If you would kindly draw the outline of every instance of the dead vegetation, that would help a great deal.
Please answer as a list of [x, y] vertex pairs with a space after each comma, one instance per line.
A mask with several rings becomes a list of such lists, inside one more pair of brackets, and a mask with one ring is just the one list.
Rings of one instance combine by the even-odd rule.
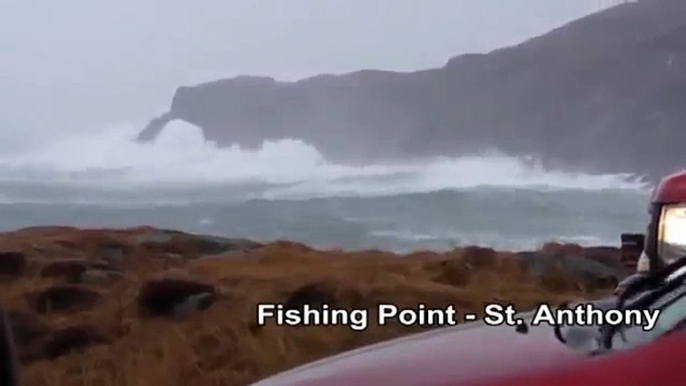
[[[402, 307], [416, 307], [419, 303], [441, 308], [453, 303], [459, 311], [478, 312], [488, 302], [512, 303], [522, 311], [540, 304], [597, 297], [609, 292], [618, 278], [596, 278], [562, 269], [555, 259], [581, 259], [582, 247], [547, 244], [543, 256], [551, 262], [542, 273], [533, 273], [528, 257], [473, 246], [448, 253], [418, 252], [403, 256], [381, 251], [346, 252], [340, 251], [319, 251], [298, 243], [282, 242], [261, 245], [244, 240], [208, 238], [146, 228], [123, 230], [81, 230], [64, 227], [41, 227], [0, 235], [0, 303], [9, 311], [21, 355], [23, 384], [42, 386], [85, 385], [246, 385], [261, 378], [328, 355], [423, 330], [396, 325], [372, 326], [360, 333], [345, 327], [290, 327], [255, 324], [257, 303], [283, 303], [287, 309], [326, 303], [334, 307], [374, 309], [379, 303], [393, 303]], [[619, 258], [618, 250], [607, 248], [598, 259], [614, 264]], [[117, 273], [116, 280], [100, 272]]]

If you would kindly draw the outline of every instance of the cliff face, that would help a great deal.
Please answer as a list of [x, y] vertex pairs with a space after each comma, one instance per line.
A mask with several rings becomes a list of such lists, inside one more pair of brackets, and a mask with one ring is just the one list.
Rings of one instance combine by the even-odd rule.
[[170, 111], [141, 133], [141, 139], [152, 139], [164, 124], [173, 119], [181, 119], [202, 127], [206, 137], [223, 145], [234, 143], [253, 148], [266, 139], [300, 138], [316, 146], [329, 160], [356, 163], [433, 155], [459, 155], [494, 147], [513, 155], [538, 154], [548, 167], [591, 172], [631, 172], [655, 177], [686, 165], [686, 152], [682, 151], [686, 131], [686, 2], [678, 0], [641, 0], [586, 17], [518, 45], [484, 54], [454, 56], [443, 68], [407, 73], [367, 70], [338, 76], [324, 75], [293, 82], [277, 82], [270, 78], [240, 77], [180, 88], [175, 93]]

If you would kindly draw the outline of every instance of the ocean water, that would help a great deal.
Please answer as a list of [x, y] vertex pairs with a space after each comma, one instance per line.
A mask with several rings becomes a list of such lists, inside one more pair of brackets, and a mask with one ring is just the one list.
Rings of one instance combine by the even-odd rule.
[[643, 232], [647, 219], [649, 188], [630, 175], [595, 176], [546, 171], [532, 163], [491, 152], [478, 156], [451, 159], [438, 158], [401, 164], [352, 167], [328, 163], [315, 148], [299, 140], [268, 141], [258, 150], [220, 147], [205, 141], [199, 128], [183, 122], [172, 122], [155, 143], [134, 143], [139, 124], [114, 125], [95, 132], [64, 137], [18, 155], [0, 155], [0, 231], [36, 225], [70, 225], [86, 227], [122, 227], [146, 225], [266, 241], [284, 239], [306, 242], [318, 247], [356, 249], [376, 248], [403, 251], [423, 249], [447, 250], [456, 246], [475, 244], [510, 250], [531, 249], [553, 240], [590, 245], [618, 245], [620, 232]]

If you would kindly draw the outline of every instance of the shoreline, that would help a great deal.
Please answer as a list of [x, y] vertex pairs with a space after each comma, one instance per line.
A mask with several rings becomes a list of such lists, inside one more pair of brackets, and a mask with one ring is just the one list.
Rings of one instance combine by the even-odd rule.
[[630, 272], [620, 264], [618, 247], [585, 247], [549, 243], [538, 251], [516, 253], [468, 246], [448, 252], [417, 251], [402, 255], [379, 250], [318, 250], [301, 243], [278, 241], [264, 244], [247, 240], [198, 235], [146, 227], [119, 229], [83, 229], [53, 226], [28, 228], [0, 234], [0, 304], [11, 313], [21, 357], [23, 377], [28, 384], [51, 386], [57, 384], [122, 380], [126, 384], [203, 384], [215, 382], [231, 385], [243, 385], [308, 362], [365, 345], [436, 328], [404, 325], [391, 320], [383, 326], [372, 323], [360, 332], [344, 326], [279, 326], [270, 321], [261, 326], [256, 320], [257, 304], [275, 304], [292, 311], [310, 307], [375, 310], [379, 303], [414, 309], [421, 303], [430, 308], [454, 307], [458, 314], [471, 313], [482, 318], [484, 305], [491, 303], [511, 303], [521, 312], [539, 305], [600, 298], [610, 293], [616, 283]]

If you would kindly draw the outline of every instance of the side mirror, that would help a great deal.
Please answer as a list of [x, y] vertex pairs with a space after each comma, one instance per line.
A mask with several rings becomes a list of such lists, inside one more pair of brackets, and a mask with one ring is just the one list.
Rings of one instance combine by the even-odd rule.
[[623, 233], [625, 234], [621, 234], [621, 256], [620, 260], [622, 264], [628, 267], [636, 267], [641, 254], [644, 250], [645, 246], [645, 235], [643, 234]]

